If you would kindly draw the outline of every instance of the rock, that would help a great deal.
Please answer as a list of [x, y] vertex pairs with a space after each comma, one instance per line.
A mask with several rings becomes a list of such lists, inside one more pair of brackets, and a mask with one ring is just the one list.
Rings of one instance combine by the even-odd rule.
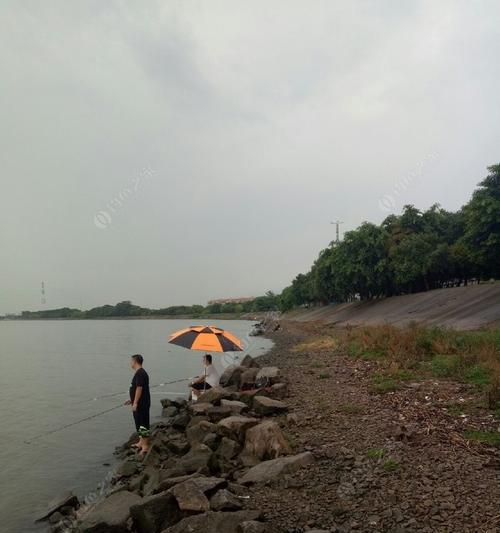
[[137, 473], [138, 469], [136, 462], [126, 461], [120, 465], [116, 472], [115, 477], [119, 479], [125, 477], [130, 477]]
[[211, 403], [206, 401], [202, 401], [198, 400], [198, 401], [190, 405], [190, 409], [193, 414], [196, 415], [206, 415], [211, 407], [213, 407]]
[[227, 481], [223, 478], [215, 477], [209, 477], [201, 476], [193, 479], [193, 481], [200, 490], [204, 493], [209, 495], [213, 493], [219, 489], [224, 487], [227, 485]]
[[289, 393], [288, 392], [288, 386], [287, 384], [282, 382], [278, 382], [278, 383], [273, 384], [267, 394], [270, 397], [278, 399], [283, 399], [287, 397], [288, 397]]
[[205, 421], [201, 421], [201, 422], [191, 427], [187, 428], [186, 433], [187, 441], [192, 445], [203, 442], [204, 439], [208, 434], [216, 432], [217, 426], [211, 422]]
[[260, 366], [256, 360], [251, 356], [247, 353], [239, 365], [248, 368], [260, 368]]
[[233, 512], [216, 512], [210, 511], [201, 515], [197, 515], [183, 519], [178, 523], [162, 532], [163, 533], [235, 533], [239, 524], [248, 521], [257, 520], [261, 514], [257, 511], [242, 510]]
[[220, 437], [218, 434], [214, 433], [208, 433], [204, 438], [202, 443], [209, 447], [210, 448], [214, 451], [216, 450], [220, 441]]
[[217, 425], [220, 431], [224, 436], [233, 437], [238, 441], [243, 442], [246, 430], [257, 424], [259, 420], [255, 418], [251, 418], [238, 415], [234, 415], [223, 419]]
[[169, 398], [162, 398], [160, 401], [162, 407], [164, 408], [172, 406], [176, 407], [177, 409], [181, 409], [184, 407], [186, 407], [187, 403], [186, 399], [180, 397], [173, 400]]
[[210, 500], [210, 508], [215, 511], [236, 511], [242, 509], [243, 506], [240, 500], [233, 494], [227, 490], [224, 489], [217, 492]]
[[280, 372], [278, 367], [263, 367], [258, 371], [256, 378], [256, 385], [258, 388], [261, 387], [269, 386], [280, 381]]
[[273, 480], [285, 474], [293, 473], [297, 471], [301, 468], [314, 462], [314, 456], [309, 452], [304, 452], [297, 455], [286, 457], [281, 457], [276, 459], [265, 461], [251, 468], [248, 472], [238, 479], [239, 484], [248, 484], [265, 482]]
[[200, 469], [204, 468], [208, 466], [214, 452], [207, 446], [203, 444], [197, 444], [192, 447], [190, 451], [179, 460], [179, 466], [188, 473], [192, 473]]
[[151, 447], [148, 452], [147, 451], [142, 462], [144, 466], [158, 466], [160, 463], [162, 459], [161, 455], [157, 446], [151, 446]]
[[189, 449], [190, 445], [186, 439], [183, 435], [179, 434], [172, 437], [166, 440], [166, 445], [169, 450], [178, 455], [182, 455], [186, 453]]
[[228, 406], [211, 406], [207, 413], [210, 421], [214, 423], [219, 421], [232, 415], [234, 411]]
[[[178, 522], [182, 517], [181, 513], [174, 495], [167, 492], [162, 493], [144, 498], [141, 502], [131, 506], [130, 513], [133, 519], [134, 526], [138, 533], [155, 533]], [[104, 529], [103, 533], [107, 533], [109, 531]], [[110, 529], [109, 532], [114, 531]]]
[[168, 417], [172, 417], [178, 414], [178, 409], [174, 406], [169, 406], [165, 408], [163, 408], [162, 413], [162, 417], [166, 418]]
[[47, 506], [47, 508], [43, 515], [36, 519], [36, 523], [37, 522], [48, 519], [53, 513], [58, 511], [62, 508], [68, 506], [73, 507], [77, 507], [79, 504], [78, 498], [70, 491], [65, 491], [51, 500]]
[[242, 373], [240, 379], [240, 389], [245, 390], [254, 388], [255, 386], [256, 377], [259, 371], [259, 368], [249, 368]]
[[264, 523], [252, 520], [250, 521], [245, 521], [238, 525], [236, 532], [239, 533], [266, 533], [266, 527]]
[[126, 491], [120, 491], [111, 495], [99, 503], [85, 515], [78, 529], [78, 533], [100, 533], [104, 532], [123, 533], [128, 533], [127, 522], [131, 513], [131, 507], [138, 504], [142, 501], [141, 497], [133, 493]]
[[248, 407], [244, 402], [232, 400], [222, 399], [221, 402], [221, 406], [224, 407], [228, 407], [231, 409], [231, 413], [234, 414], [240, 414], [244, 411], [248, 409]]
[[285, 455], [291, 454], [292, 451], [283, 434], [278, 424], [271, 420], [266, 420], [246, 430], [244, 453], [250, 455], [257, 457], [259, 459], [273, 459]]
[[273, 399], [265, 396], [255, 396], [253, 400], [253, 408], [255, 412], [263, 416], [270, 416], [282, 413], [288, 410], [288, 406], [284, 403], [278, 400]]
[[194, 513], [204, 512], [210, 509], [209, 501], [203, 492], [193, 480], [187, 480], [169, 489], [169, 492], [174, 495], [181, 511], [185, 512]]
[[160, 481], [160, 470], [156, 468], [148, 467], [145, 470], [146, 480], [142, 487], [142, 491], [143, 495], [149, 495], [153, 494], [159, 485]]
[[183, 411], [171, 419], [171, 425], [175, 428], [180, 430], [184, 430], [187, 426], [190, 420], [190, 416], [188, 412], [187, 411]]
[[163, 492], [169, 489], [175, 485], [191, 479], [193, 479], [201, 475], [200, 473], [196, 472], [192, 474], [186, 475], [169, 477], [167, 476], [163, 477], [163, 471], [159, 471], [161, 476], [158, 484], [153, 491], [153, 493], [158, 493]]
[[221, 400], [224, 398], [230, 398], [230, 393], [221, 386], [217, 386], [210, 389], [201, 394], [197, 402], [195, 403], [209, 403], [213, 405], [219, 405]]
[[240, 384], [241, 375], [247, 368], [242, 366], [236, 365], [229, 365], [225, 370], [220, 378], [219, 382], [222, 387], [227, 387], [234, 386], [239, 388]]
[[[217, 457], [222, 459], [226, 461], [229, 461], [235, 457], [241, 451], [241, 447], [239, 443], [233, 440], [226, 437], [223, 437], [216, 451]], [[247, 434], [249, 430], [248, 429]]]
[[286, 419], [287, 423], [289, 426], [298, 425], [300, 419], [299, 418], [298, 414], [294, 413], [289, 413], [288, 415], [287, 413]]
[[65, 519], [64, 515], [61, 513], [57, 511], [55, 513], [51, 514], [48, 520], [51, 525], [55, 525]]

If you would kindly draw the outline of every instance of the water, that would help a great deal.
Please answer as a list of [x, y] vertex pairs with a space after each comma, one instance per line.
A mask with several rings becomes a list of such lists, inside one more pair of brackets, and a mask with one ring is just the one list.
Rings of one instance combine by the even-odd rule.
[[[92, 399], [105, 394], [128, 390], [132, 374], [129, 364], [130, 354], [143, 353], [151, 385], [200, 374], [202, 352], [191, 351], [167, 343], [170, 332], [192, 325], [193, 320], [81, 320], [75, 321], [0, 321], [0, 521], [2, 533], [36, 532], [45, 531], [47, 526], [33, 524], [34, 517], [40, 514], [54, 495], [67, 489], [73, 490], [81, 497], [93, 490], [112, 468], [114, 447], [124, 442], [134, 430], [131, 412], [125, 407], [83, 423], [26, 444], [35, 435], [110, 408], [125, 401], [127, 394], [99, 400]], [[270, 341], [257, 337], [248, 337], [251, 321], [209, 321], [231, 331], [243, 340], [246, 350], [237, 354], [241, 358], [246, 352], [257, 357], [272, 345]], [[151, 421], [158, 420], [161, 413], [160, 398], [186, 392], [186, 383], [181, 383], [152, 389]], [[214, 362], [219, 369], [233, 361], [233, 354], [214, 355]]]

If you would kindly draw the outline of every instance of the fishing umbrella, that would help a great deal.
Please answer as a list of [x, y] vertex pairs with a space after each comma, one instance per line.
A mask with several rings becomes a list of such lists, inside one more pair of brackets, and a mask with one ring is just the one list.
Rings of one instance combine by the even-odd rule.
[[192, 350], [197, 350], [209, 352], [224, 352], [241, 351], [243, 350], [241, 341], [234, 335], [228, 331], [214, 326], [193, 326], [183, 329], [171, 334], [169, 342]]

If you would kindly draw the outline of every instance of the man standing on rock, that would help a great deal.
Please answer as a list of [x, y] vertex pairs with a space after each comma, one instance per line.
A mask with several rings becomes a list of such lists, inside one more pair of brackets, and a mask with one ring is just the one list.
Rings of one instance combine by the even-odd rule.
[[136, 429], [139, 436], [139, 442], [133, 446], [137, 447], [141, 454], [146, 453], [149, 449], [150, 421], [150, 405], [151, 403], [149, 385], [149, 376], [142, 366], [143, 362], [143, 358], [141, 354], [131, 355], [131, 368], [135, 371], [130, 388], [130, 399], [125, 402], [125, 405], [131, 405]]

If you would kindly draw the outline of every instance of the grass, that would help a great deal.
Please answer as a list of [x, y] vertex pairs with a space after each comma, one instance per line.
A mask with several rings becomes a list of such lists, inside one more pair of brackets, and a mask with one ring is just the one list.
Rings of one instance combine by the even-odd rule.
[[404, 329], [390, 325], [349, 328], [337, 333], [339, 344], [337, 350], [352, 357], [377, 361], [381, 363], [396, 366], [397, 372], [390, 371], [374, 376], [374, 389], [381, 393], [396, 390], [400, 382], [421, 377], [434, 377], [459, 381], [472, 384], [484, 393], [490, 409], [500, 409], [500, 328], [476, 331], [459, 331], [451, 329], [435, 327], [425, 327], [413, 324]]
[[473, 430], [469, 430], [464, 433], [465, 438], [486, 444], [494, 446], [500, 447], [500, 431], [487, 431]]
[[384, 462], [382, 466], [385, 472], [390, 473], [392, 473], [398, 471], [401, 467], [400, 463], [397, 461], [393, 459], [388, 459], [388, 460]]
[[332, 376], [328, 373], [320, 373], [319, 375], [319, 379], [328, 379]]
[[374, 459], [380, 459], [384, 457], [387, 453], [387, 451], [383, 448], [371, 448], [373, 449], [369, 449], [366, 453], [367, 457]]

